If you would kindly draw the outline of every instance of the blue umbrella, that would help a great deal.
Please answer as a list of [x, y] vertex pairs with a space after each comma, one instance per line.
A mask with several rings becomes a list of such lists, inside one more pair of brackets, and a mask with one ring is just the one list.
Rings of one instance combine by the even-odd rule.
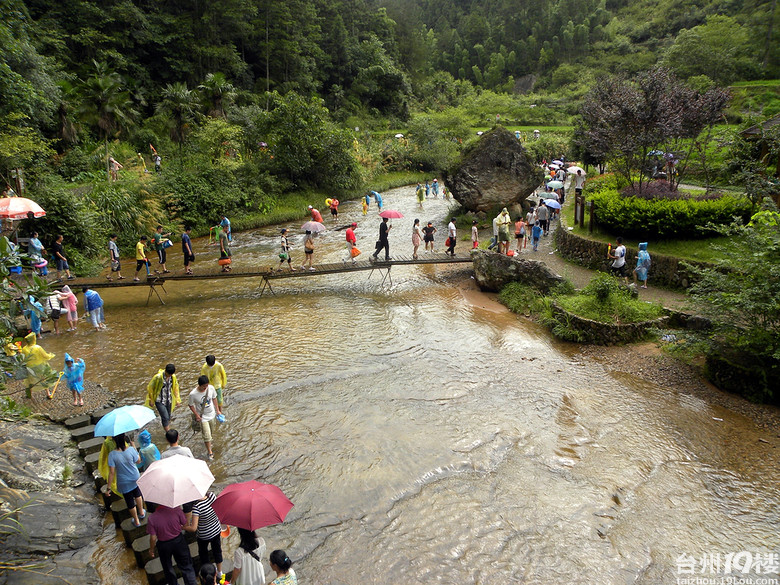
[[115, 436], [122, 433], [139, 429], [149, 422], [155, 419], [156, 415], [154, 411], [148, 407], [137, 405], [129, 405], [118, 408], [103, 416], [96, 425], [94, 431], [94, 436]]
[[548, 207], [556, 209], [561, 209], [561, 206], [559, 202], [551, 199], [547, 199], [546, 201], [545, 199], [545, 205]]

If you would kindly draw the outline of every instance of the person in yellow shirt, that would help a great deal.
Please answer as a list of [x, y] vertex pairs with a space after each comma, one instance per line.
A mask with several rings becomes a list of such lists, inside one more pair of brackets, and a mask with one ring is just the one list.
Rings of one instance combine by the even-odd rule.
[[146, 267], [147, 275], [149, 275], [149, 261], [146, 256], [145, 246], [148, 239], [146, 235], [142, 235], [136, 245], [136, 262], [137, 260], [136, 271], [134, 281], [139, 281], [139, 273], [142, 267]]
[[222, 364], [216, 360], [215, 355], [207, 355], [206, 360], [201, 369], [200, 375], [209, 377], [209, 382], [215, 389], [217, 393], [217, 401], [220, 408], [224, 405], [224, 394], [226, 391], [226, 373]]

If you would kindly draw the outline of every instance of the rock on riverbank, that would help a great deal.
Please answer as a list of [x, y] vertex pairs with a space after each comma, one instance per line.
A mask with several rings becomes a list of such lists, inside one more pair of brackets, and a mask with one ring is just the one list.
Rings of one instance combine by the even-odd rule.
[[511, 257], [491, 251], [477, 250], [472, 255], [475, 278], [479, 286], [483, 291], [498, 292], [509, 282], [520, 282], [534, 287], [544, 293], [548, 293], [553, 287], [564, 281], [562, 277], [552, 272], [544, 263], [515, 256]]

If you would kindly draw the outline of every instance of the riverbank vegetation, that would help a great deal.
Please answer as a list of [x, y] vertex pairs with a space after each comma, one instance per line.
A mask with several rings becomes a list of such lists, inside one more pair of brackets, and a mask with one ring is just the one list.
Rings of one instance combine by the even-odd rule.
[[586, 287], [576, 291], [568, 281], [558, 286], [548, 295], [542, 295], [536, 288], [516, 282], [510, 283], [501, 290], [499, 298], [511, 311], [535, 318], [548, 327], [555, 336], [566, 341], [587, 342], [586, 333], [569, 317], [574, 316], [585, 320], [610, 326], [615, 326], [642, 323], [654, 320], [664, 315], [665, 311], [661, 305], [640, 300], [614, 277], [604, 273], [597, 273]]

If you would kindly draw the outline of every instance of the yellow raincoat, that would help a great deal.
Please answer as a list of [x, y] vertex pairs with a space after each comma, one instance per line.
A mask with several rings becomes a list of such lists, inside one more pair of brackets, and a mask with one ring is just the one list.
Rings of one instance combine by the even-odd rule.
[[223, 366], [220, 362], [215, 360], [214, 366], [209, 366], [208, 363], [204, 363], [201, 369], [200, 375], [206, 375], [209, 379], [209, 383], [214, 386], [218, 396], [218, 403], [221, 407], [223, 403], [223, 393], [226, 388], [227, 383], [225, 370]]
[[[165, 370], [161, 368], [156, 375], [151, 380], [147, 386], [147, 393], [144, 405], [154, 410], [156, 401], [162, 388]], [[171, 392], [172, 398], [171, 412], [175, 409], [177, 405], [181, 403], [179, 386], [177, 378], [173, 373], [172, 378]]]
[[27, 387], [27, 396], [30, 397], [34, 391], [41, 389], [49, 391], [47, 385], [40, 382], [54, 372], [47, 362], [56, 356], [48, 352], [38, 345], [36, 334], [31, 332], [24, 338], [26, 345], [22, 348], [21, 352], [27, 359], [26, 366], [35, 372], [24, 380]]
[[[98, 467], [99, 474], [107, 481], [109, 476], [109, 472], [108, 457], [111, 452], [116, 449], [116, 443], [112, 437], [106, 437], [99, 454]], [[122, 495], [118, 490], [116, 483], [116, 474], [115, 474], [112, 483], [110, 487], [111, 491], [117, 495]]]

